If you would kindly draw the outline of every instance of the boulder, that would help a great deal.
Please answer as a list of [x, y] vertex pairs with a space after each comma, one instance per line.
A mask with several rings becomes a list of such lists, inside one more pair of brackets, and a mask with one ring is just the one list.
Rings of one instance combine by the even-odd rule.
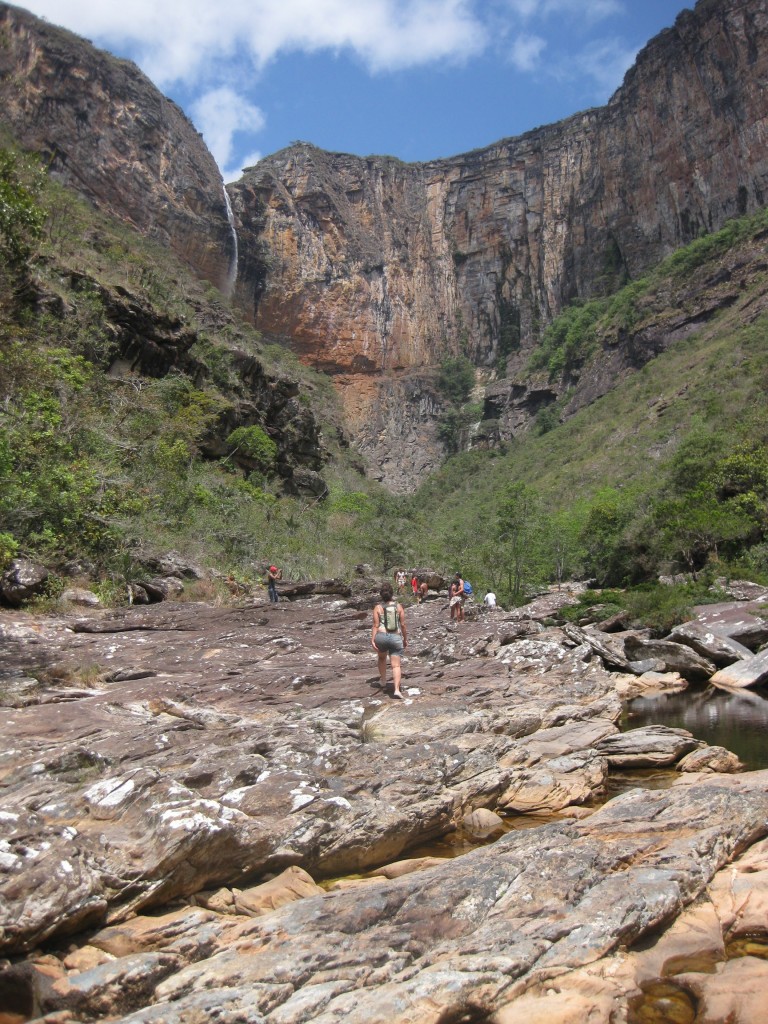
[[206, 578], [206, 572], [202, 567], [175, 551], [170, 551], [164, 554], [156, 556], [145, 556], [140, 563], [151, 572], [163, 577], [171, 577], [198, 581]]
[[750, 602], [763, 602], [768, 601], [768, 587], [743, 580], [729, 580], [723, 577], [716, 578], [717, 589], [723, 591], [736, 600]]
[[748, 659], [736, 662], [721, 669], [711, 677], [710, 682], [714, 685], [720, 687], [747, 687], [758, 686], [768, 681], [768, 648], [759, 654], [752, 656]]
[[274, 878], [260, 885], [241, 890], [234, 890], [234, 905], [236, 913], [251, 916], [257, 916], [269, 913], [279, 907], [296, 900], [323, 893], [323, 889], [317, 885], [309, 874], [298, 866], [293, 865]]
[[504, 829], [504, 820], [496, 813], [486, 808], [478, 808], [465, 815], [462, 819], [462, 824], [466, 831], [473, 835], [483, 837]]
[[746, 602], [736, 601], [710, 605], [697, 606], [694, 610], [697, 620], [707, 628], [742, 645], [754, 653], [764, 644], [768, 643], [768, 618], [764, 613], [764, 602], [760, 600], [751, 600]]
[[606, 737], [595, 743], [595, 748], [613, 767], [661, 767], [675, 764], [685, 755], [702, 746], [701, 741], [695, 739], [688, 731], [659, 725], [638, 728]]
[[170, 576], [168, 577], [155, 577], [151, 579], [142, 579], [139, 585], [148, 595], [150, 602], [157, 602], [167, 600], [178, 597], [184, 592], [184, 584], [182, 580], [177, 577]]
[[81, 588], [66, 588], [60, 596], [60, 599], [71, 604], [87, 607], [99, 607], [101, 604], [99, 597], [91, 591]]
[[567, 624], [563, 628], [563, 632], [578, 645], [586, 644], [600, 657], [607, 668], [624, 672], [628, 667], [628, 662], [623, 653], [593, 631]]
[[732, 773], [742, 771], [744, 767], [736, 755], [720, 746], [707, 746], [688, 753], [676, 764], [679, 772], [703, 772]]
[[625, 654], [630, 662], [641, 662], [649, 660], [663, 663], [663, 668], [659, 671], [670, 672], [677, 672], [685, 678], [691, 681], [708, 679], [717, 670], [714, 662], [698, 654], [687, 645], [666, 640], [649, 640], [629, 635], [624, 640]]
[[45, 567], [26, 558], [13, 559], [9, 567], [0, 576], [0, 602], [12, 607], [19, 607], [36, 597], [43, 595], [50, 575]]
[[709, 629], [697, 620], [677, 625], [667, 637], [668, 641], [688, 646], [704, 658], [713, 662], [717, 667], [722, 667], [752, 656], [752, 651], [747, 647], [728, 637]]
[[[688, 688], [689, 683], [678, 673], [670, 673], [650, 670], [642, 672], [639, 676], [631, 673], [615, 675], [617, 691], [624, 701], [628, 701], [640, 696], [677, 691]], [[636, 665], [640, 663], [632, 663]]]

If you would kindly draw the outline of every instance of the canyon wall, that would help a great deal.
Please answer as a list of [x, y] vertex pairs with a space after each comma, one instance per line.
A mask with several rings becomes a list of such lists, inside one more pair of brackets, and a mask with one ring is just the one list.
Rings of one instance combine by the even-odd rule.
[[325, 152], [302, 142], [263, 160], [229, 190], [242, 229], [239, 299], [265, 333], [287, 339], [306, 361], [332, 374], [343, 394], [350, 428], [373, 465], [390, 465], [389, 483], [401, 488], [441, 457], [432, 419], [419, 420], [424, 405], [440, 406], [429, 372], [445, 356], [465, 351], [477, 366], [499, 376], [492, 389], [492, 415], [502, 417], [508, 437], [555, 395], [545, 386], [530, 387], [520, 373], [543, 328], [571, 299], [609, 293], [688, 241], [764, 204], [768, 188], [768, 107], [764, 90], [768, 69], [768, 10], [764, 0], [702, 0], [646, 46], [608, 105], [468, 154], [427, 163], [405, 164], [390, 157], [360, 157]]
[[201, 276], [226, 291], [235, 255], [235, 239], [227, 217], [226, 199], [219, 169], [198, 132], [177, 105], [163, 96], [134, 64], [94, 48], [90, 43], [8, 4], [0, 4], [0, 120], [19, 144], [42, 155], [52, 174], [103, 210], [110, 212], [172, 249]]
[[[382, 156], [362, 157], [325, 152], [303, 142], [264, 159], [228, 188], [239, 244], [236, 285], [232, 274], [236, 249], [220, 174], [200, 136], [178, 107], [161, 95], [136, 67], [9, 5], [0, 4], [0, 118], [21, 144], [44, 153], [53, 173], [101, 207], [172, 248], [201, 276], [225, 291], [268, 338], [284, 341], [307, 362], [331, 375], [344, 399], [347, 427], [373, 473], [395, 491], [408, 490], [446, 454], [437, 427], [445, 406], [436, 384], [436, 369], [444, 358], [464, 351], [476, 365], [485, 419], [493, 419], [503, 440], [526, 428], [539, 410], [558, 396], [558, 383], [529, 379], [525, 364], [545, 325], [572, 299], [610, 293], [679, 246], [737, 216], [761, 208], [768, 193], [768, 102], [768, 5], [765, 0], [701, 0], [646, 46], [609, 104], [467, 154], [414, 165]], [[593, 394], [606, 392], [616, 380], [592, 381]], [[650, 359], [665, 343], [656, 337]]]

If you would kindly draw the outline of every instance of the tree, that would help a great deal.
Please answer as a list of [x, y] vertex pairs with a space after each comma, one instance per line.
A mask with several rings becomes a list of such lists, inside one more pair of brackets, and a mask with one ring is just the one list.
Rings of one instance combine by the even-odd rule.
[[583, 544], [581, 538], [583, 527], [583, 519], [578, 510], [567, 508], [559, 511], [548, 517], [546, 525], [546, 548], [551, 564], [551, 573], [559, 588], [564, 580], [571, 578], [581, 569], [584, 559]]
[[496, 516], [496, 545], [486, 551], [489, 573], [503, 600], [517, 605], [524, 601], [535, 584], [540, 584], [547, 574], [543, 551], [544, 525], [539, 495], [532, 487], [521, 483], [507, 485], [502, 493]]
[[245, 459], [259, 470], [265, 473], [272, 471], [278, 452], [278, 446], [266, 433], [263, 428], [257, 425], [237, 427], [227, 438], [227, 444], [232, 450], [232, 455], [236, 454]]
[[475, 373], [473, 363], [465, 356], [461, 355], [455, 358], [447, 358], [442, 361], [437, 382], [439, 389], [446, 398], [455, 405], [460, 405], [468, 400], [475, 382]]
[[631, 571], [626, 546], [626, 533], [636, 511], [635, 495], [618, 491], [612, 488], [604, 488], [595, 497], [589, 507], [579, 539], [586, 554], [586, 570], [596, 577], [601, 585], [622, 585]]
[[654, 512], [663, 548], [668, 556], [681, 561], [686, 569], [694, 574], [704, 566], [709, 556], [719, 557], [719, 548], [725, 544], [744, 539], [749, 535], [753, 524], [748, 514], [738, 507], [735, 502], [724, 502], [719, 499], [712, 484], [706, 482], [683, 496], [661, 501], [656, 505]]

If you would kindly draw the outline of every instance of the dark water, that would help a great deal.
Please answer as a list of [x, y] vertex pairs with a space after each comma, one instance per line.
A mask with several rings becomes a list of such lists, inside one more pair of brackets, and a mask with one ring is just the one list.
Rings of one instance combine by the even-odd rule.
[[620, 725], [623, 731], [647, 725], [657, 724], [686, 729], [696, 737], [712, 745], [722, 746], [736, 754], [749, 770], [768, 768], [768, 700], [764, 691], [724, 691], [709, 687], [705, 689], [689, 689], [684, 691], [636, 698], [627, 704]]

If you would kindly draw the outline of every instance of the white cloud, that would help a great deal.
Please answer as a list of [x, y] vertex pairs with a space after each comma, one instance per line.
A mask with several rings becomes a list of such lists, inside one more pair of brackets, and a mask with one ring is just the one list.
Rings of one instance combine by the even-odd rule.
[[224, 86], [209, 91], [202, 95], [193, 103], [191, 111], [194, 122], [201, 132], [223, 175], [225, 182], [239, 177], [242, 168], [260, 160], [260, 154], [252, 153], [239, 162], [239, 166], [232, 167], [235, 134], [239, 132], [258, 133], [265, 126], [265, 117], [261, 109], [250, 103], [231, 88]]
[[183, 81], [190, 82], [209, 72], [213, 62], [239, 54], [248, 56], [257, 70], [284, 51], [352, 50], [373, 71], [406, 68], [444, 59], [460, 61], [482, 51], [487, 41], [482, 21], [472, 13], [470, 0], [332, 0], [231, 0], [225, 8], [206, 0], [130, 0], [28, 0], [28, 9], [108, 47], [118, 41], [123, 49], [128, 45], [143, 69], [160, 87]]
[[571, 15], [577, 17], [584, 22], [594, 23], [623, 12], [625, 8], [624, 0], [507, 0], [508, 7], [523, 20], [528, 20], [553, 16]]
[[[628, 0], [227, 0], [227, 5], [198, 0], [21, 0], [29, 10], [123, 55], [129, 54], [161, 90], [179, 86], [196, 98], [188, 108], [227, 181], [239, 177], [241, 168], [259, 161], [256, 136], [266, 125], [263, 111], [251, 101], [263, 69], [281, 55], [291, 52], [353, 54], [370, 72], [379, 73], [442, 63], [460, 64], [484, 53], [502, 54], [516, 70], [540, 81], [544, 77], [564, 82], [594, 83], [594, 102], [602, 102], [617, 85], [636, 54], [614, 42], [590, 42], [584, 50], [573, 44], [575, 37], [589, 38], [588, 31], [605, 18], [627, 12]], [[240, 159], [244, 146], [252, 151]]]
[[573, 65], [570, 71], [570, 77], [579, 76], [591, 78], [595, 84], [595, 102], [605, 102], [622, 81], [626, 72], [633, 63], [637, 55], [637, 48], [628, 49], [616, 40], [603, 39], [593, 41], [573, 57]]
[[513, 41], [510, 52], [510, 61], [516, 69], [522, 72], [530, 72], [536, 70], [539, 66], [539, 60], [547, 44], [543, 38], [534, 35], [522, 34]]

